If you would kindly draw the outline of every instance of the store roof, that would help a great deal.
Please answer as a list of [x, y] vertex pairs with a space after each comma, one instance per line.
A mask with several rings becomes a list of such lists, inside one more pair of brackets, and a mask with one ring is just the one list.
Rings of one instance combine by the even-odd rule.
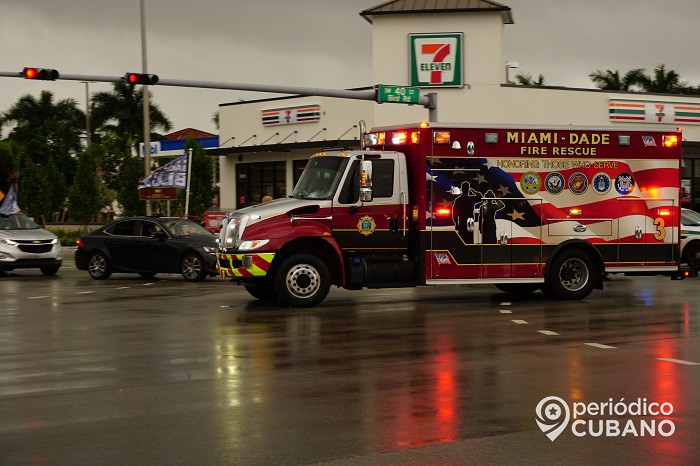
[[165, 140], [187, 140], [191, 136], [196, 139], [217, 137], [217, 135], [203, 131], [192, 128], [186, 128], [163, 136]]
[[372, 24], [371, 16], [384, 15], [412, 14], [448, 13], [461, 12], [465, 13], [478, 12], [500, 12], [504, 23], [507, 24], [514, 24], [513, 18], [511, 12], [511, 8], [502, 4], [488, 0], [393, 0], [363, 11], [359, 14]]

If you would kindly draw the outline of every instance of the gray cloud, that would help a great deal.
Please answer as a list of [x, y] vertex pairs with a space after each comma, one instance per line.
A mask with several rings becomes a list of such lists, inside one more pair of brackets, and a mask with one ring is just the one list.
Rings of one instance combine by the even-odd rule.
[[[148, 70], [165, 78], [335, 88], [371, 86], [371, 25], [358, 15], [360, 11], [383, 3], [376, 0], [259, 0], [255, 2], [239, 0], [146, 0]], [[519, 71], [545, 75], [547, 84], [578, 87], [593, 87], [587, 75], [597, 69], [618, 69], [623, 72], [636, 66], [651, 69], [662, 63], [681, 74], [682, 79], [694, 85], [700, 84], [700, 66], [693, 54], [700, 32], [694, 23], [700, 16], [700, 2], [689, 0], [662, 2], [643, 2], [636, 0], [590, 0], [583, 2], [556, 0], [512, 0], [500, 2], [512, 7], [515, 24], [505, 26], [505, 59], [521, 62]], [[127, 71], [141, 70], [140, 0], [0, 0], [0, 71], [20, 71], [25, 65], [55, 68], [65, 74], [120, 76]], [[152, 88], [156, 102], [173, 121], [176, 129], [193, 127], [214, 132], [211, 118], [220, 103], [272, 96], [238, 91], [156, 87]], [[0, 78], [0, 111], [6, 110], [24, 94], [38, 95], [44, 88], [53, 91], [57, 99], [74, 98], [83, 106], [85, 102], [85, 85], [75, 82], [33, 82], [12, 78]], [[90, 92], [112, 89], [108, 83], [90, 84]]]

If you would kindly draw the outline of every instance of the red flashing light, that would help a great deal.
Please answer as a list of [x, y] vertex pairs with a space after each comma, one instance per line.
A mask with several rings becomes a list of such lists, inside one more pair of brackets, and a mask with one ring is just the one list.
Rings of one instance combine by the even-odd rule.
[[662, 143], [664, 147], [676, 147], [678, 143], [678, 136], [676, 135], [664, 135], [662, 138]]
[[442, 217], [446, 217], [451, 216], [452, 212], [451, 208], [447, 207], [438, 207], [435, 211], [435, 216]]

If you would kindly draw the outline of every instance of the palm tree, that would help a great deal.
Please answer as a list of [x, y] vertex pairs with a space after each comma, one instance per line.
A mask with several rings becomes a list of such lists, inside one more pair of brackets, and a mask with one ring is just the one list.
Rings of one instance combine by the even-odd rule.
[[629, 91], [634, 90], [634, 86], [639, 86], [643, 79], [645, 70], [644, 68], [636, 68], [630, 70], [621, 78], [618, 70], [613, 71], [609, 70], [604, 71], [598, 70], [589, 74], [591, 79], [599, 89], [608, 90]]
[[[144, 141], [143, 126], [143, 88], [138, 89], [133, 85], [122, 83], [114, 83], [112, 92], [97, 92], [92, 95], [91, 126], [96, 133], [112, 133], [123, 139], [125, 151], [130, 151], [139, 143]], [[161, 135], [153, 132], [157, 128], [168, 132], [172, 127], [172, 123], [162, 111], [150, 98], [149, 110], [151, 140], [161, 139]]]
[[[39, 136], [46, 138], [46, 142], [60, 152], [78, 152], [82, 150], [80, 138], [86, 115], [79, 108], [76, 99], [65, 99], [55, 103], [53, 93], [44, 89], [38, 99], [28, 94], [23, 96], [8, 110], [0, 115], [0, 126], [16, 124], [8, 137], [26, 146], [32, 140]], [[41, 162], [45, 156], [37, 153], [35, 162]]]
[[530, 73], [522, 74], [524, 73], [519, 73], [515, 76], [516, 84], [521, 85], [538, 86], [542, 86], [546, 84], [544, 77], [542, 74], [539, 75], [537, 81], [535, 81]]
[[677, 94], [684, 93], [693, 93], [692, 87], [686, 82], [681, 82], [679, 74], [673, 70], [666, 70], [665, 65], [661, 64], [654, 69], [653, 77], [649, 76], [643, 76], [640, 85], [644, 91], [648, 92], [663, 93], [673, 93]]

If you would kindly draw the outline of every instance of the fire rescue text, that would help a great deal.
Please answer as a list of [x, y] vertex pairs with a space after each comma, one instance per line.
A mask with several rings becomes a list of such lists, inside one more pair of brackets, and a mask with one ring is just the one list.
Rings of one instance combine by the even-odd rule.
[[526, 131], [518, 132], [514, 131], [512, 132], [507, 132], [506, 142], [512, 144], [521, 144], [520, 151], [520, 155], [573, 156], [597, 156], [597, 146], [610, 144], [610, 133], [567, 133], [561, 134], [557, 132], [530, 132]]

